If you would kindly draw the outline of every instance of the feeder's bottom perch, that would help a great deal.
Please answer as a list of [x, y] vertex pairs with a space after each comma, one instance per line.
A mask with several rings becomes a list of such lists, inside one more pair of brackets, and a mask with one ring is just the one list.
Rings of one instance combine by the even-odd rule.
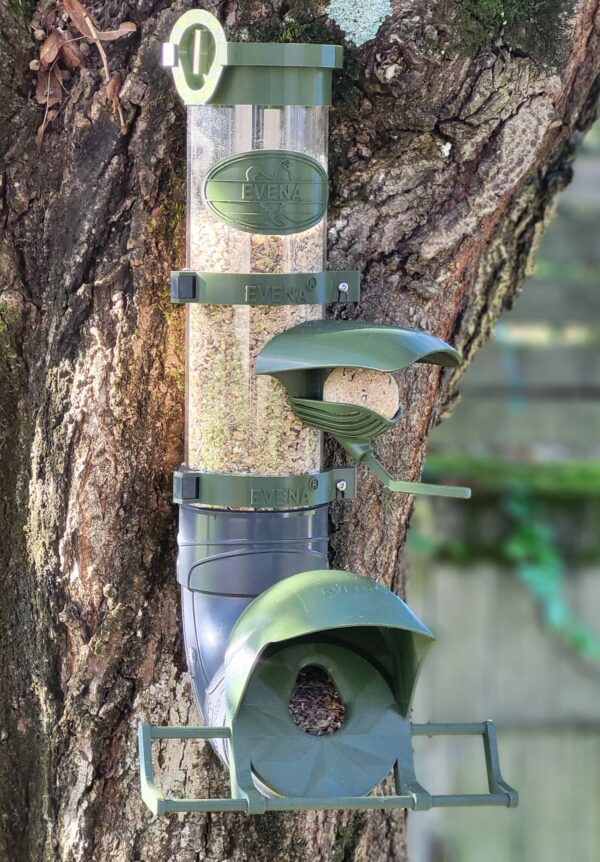
[[141, 724], [139, 728], [139, 750], [142, 797], [153, 814], [197, 812], [242, 812], [250, 814], [259, 814], [271, 811], [331, 810], [337, 809], [360, 810], [374, 809], [381, 810], [400, 808], [415, 810], [427, 810], [434, 807], [487, 806], [517, 807], [518, 793], [504, 781], [500, 772], [495, 727], [491, 720], [480, 723], [431, 723], [410, 725], [411, 736], [476, 735], [483, 738], [489, 792], [480, 794], [452, 794], [432, 795], [419, 785], [414, 776], [412, 746], [400, 745], [394, 769], [395, 794], [390, 796], [314, 797], [265, 797], [254, 788], [241, 789], [235, 777], [235, 768], [231, 772], [231, 798], [197, 799], [175, 799], [163, 796], [154, 783], [151, 746], [153, 740], [176, 739], [180, 740], [201, 739], [208, 740], [218, 738], [232, 740], [232, 735], [229, 727], [170, 727]]

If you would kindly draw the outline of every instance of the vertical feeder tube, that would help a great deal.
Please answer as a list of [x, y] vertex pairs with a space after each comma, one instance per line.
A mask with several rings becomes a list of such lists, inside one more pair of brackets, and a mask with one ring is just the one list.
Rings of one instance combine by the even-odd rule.
[[[341, 64], [341, 49], [331, 46], [227, 43], [218, 21], [202, 10], [190, 10], [176, 24], [164, 55], [188, 109], [187, 138], [187, 267], [199, 282], [218, 275], [229, 299], [212, 294], [208, 301], [196, 297], [186, 305], [186, 399], [184, 472], [194, 471], [218, 488], [218, 476], [237, 477], [309, 477], [322, 471], [322, 433], [301, 423], [290, 408], [284, 388], [274, 378], [256, 375], [256, 355], [274, 336], [302, 322], [324, 318], [324, 304], [314, 287], [325, 268], [326, 234], [328, 110], [332, 69]], [[225, 724], [223, 662], [230, 631], [244, 608], [272, 584], [303, 571], [328, 568], [328, 505], [311, 505], [300, 499], [270, 498], [268, 494], [258, 502], [241, 500], [238, 508], [229, 501], [197, 500], [180, 504], [178, 578], [181, 586], [186, 653], [197, 704], [205, 721], [211, 725]], [[214, 740], [215, 750], [227, 764], [226, 741]], [[238, 290], [235, 302], [230, 299], [233, 282]]]
[[[271, 338], [299, 323], [324, 318], [323, 305], [218, 305], [188, 304], [186, 322], [186, 464], [190, 469], [238, 474], [283, 475], [321, 470], [321, 433], [302, 424], [290, 408], [284, 389], [275, 379], [255, 375], [255, 357]], [[187, 266], [191, 270], [224, 273], [272, 274], [322, 272], [325, 260], [326, 219], [306, 231], [284, 235], [245, 232], [222, 221], [207, 207], [204, 190], [208, 173], [222, 159], [241, 154], [239, 173], [253, 178], [247, 182], [221, 181], [221, 187], [230, 188], [233, 201], [211, 201], [212, 205], [236, 207], [240, 215], [264, 224], [265, 232], [270, 222], [285, 221], [287, 208], [293, 216], [294, 201], [288, 201], [298, 190], [285, 152], [255, 164], [245, 154], [260, 150], [297, 152], [312, 157], [327, 170], [327, 109], [323, 107], [284, 106], [280, 107], [199, 105], [188, 110], [188, 235]], [[256, 303], [273, 298], [274, 291], [250, 280], [245, 293]]]

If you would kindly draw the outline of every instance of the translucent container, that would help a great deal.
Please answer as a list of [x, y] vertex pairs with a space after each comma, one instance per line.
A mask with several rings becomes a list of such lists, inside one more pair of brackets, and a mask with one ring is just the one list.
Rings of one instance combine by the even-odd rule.
[[[290, 409], [283, 387], [271, 377], [255, 375], [255, 356], [273, 336], [301, 322], [324, 318], [323, 305], [256, 306], [191, 304], [187, 305], [186, 332], [186, 441], [185, 462], [188, 469], [235, 474], [282, 475], [316, 472], [322, 469], [322, 433], [303, 426]], [[327, 169], [328, 108], [322, 107], [285, 106], [277, 107], [199, 105], [188, 108], [188, 226], [187, 267], [193, 270], [226, 273], [316, 273], [324, 270], [326, 246], [326, 219], [304, 232], [281, 236], [245, 233], [218, 220], [204, 204], [203, 185], [207, 174], [217, 161], [234, 154], [264, 149], [285, 149], [311, 156]]]

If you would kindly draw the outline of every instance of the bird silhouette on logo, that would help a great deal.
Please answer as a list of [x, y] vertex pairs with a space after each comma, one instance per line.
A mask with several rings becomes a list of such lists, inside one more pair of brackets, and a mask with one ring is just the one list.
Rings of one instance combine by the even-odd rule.
[[[246, 172], [246, 178], [247, 182], [255, 184], [274, 184], [285, 185], [294, 183], [291, 168], [291, 164], [289, 159], [282, 159], [278, 165], [273, 176], [269, 176], [255, 166], [249, 167]], [[269, 219], [271, 223], [279, 227], [284, 227], [294, 220], [284, 213], [284, 208], [290, 200], [275, 200], [257, 199], [257, 203], [264, 212], [268, 214]]]

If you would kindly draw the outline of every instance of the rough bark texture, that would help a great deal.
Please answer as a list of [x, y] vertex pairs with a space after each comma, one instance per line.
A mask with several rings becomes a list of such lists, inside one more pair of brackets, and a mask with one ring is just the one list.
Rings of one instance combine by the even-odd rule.
[[[98, 56], [92, 46], [87, 68], [73, 76], [64, 106], [38, 150], [33, 139], [44, 112], [31, 99], [35, 81], [27, 66], [37, 51], [28, 24], [36, 6], [9, 0], [0, 9], [0, 152], [3, 156], [0, 264], [0, 452], [2, 601], [0, 605], [0, 859], [15, 862], [152, 862], [222, 860], [405, 860], [404, 815], [372, 813], [164, 818], [152, 823], [139, 797], [135, 729], [140, 717], [160, 724], [197, 722], [184, 665], [174, 570], [176, 513], [170, 501], [171, 472], [182, 456], [182, 312], [167, 302], [167, 271], [182, 264], [182, 216], [184, 209], [184, 116], [169, 78], [158, 66], [158, 45], [186, 4], [148, 1], [97, 3], [92, 8], [105, 29], [127, 19], [138, 23], [138, 33], [106, 46], [110, 67], [123, 73], [124, 135], [105, 100]], [[373, 41], [348, 51], [346, 71], [338, 79], [332, 123], [330, 267], [363, 269], [365, 294], [356, 316], [425, 328], [455, 344], [470, 361], [500, 312], [512, 303], [557, 190], [568, 178], [573, 141], [590, 116], [600, 57], [599, 0], [514, 2], [508, 23], [502, 26], [493, 0], [398, 0]], [[358, 500], [333, 512], [333, 565], [363, 572], [402, 592], [400, 557], [413, 503], [405, 496], [394, 496], [363, 474]], [[459, 377], [417, 365], [402, 377], [405, 421], [379, 445], [379, 455], [403, 477], [418, 477], [428, 429], [451, 403]], [[232, 2], [207, 4], [239, 37], [332, 41], [343, 36], [318, 3]], [[210, 751], [172, 743], [161, 761], [172, 791], [217, 794], [228, 782]]]

